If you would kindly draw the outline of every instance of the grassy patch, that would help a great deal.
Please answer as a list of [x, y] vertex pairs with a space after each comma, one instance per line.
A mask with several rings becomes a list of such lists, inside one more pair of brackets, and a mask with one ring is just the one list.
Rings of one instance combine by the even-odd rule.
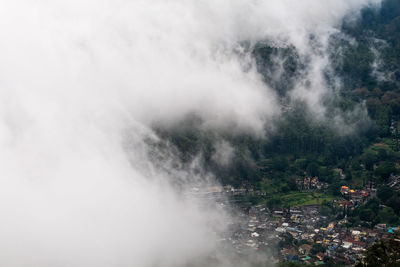
[[340, 197], [334, 196], [327, 193], [307, 192], [291, 192], [286, 194], [268, 194], [262, 197], [261, 196], [255, 197], [235, 197], [236, 202], [243, 204], [253, 205], [258, 204], [267, 204], [269, 201], [279, 199], [279, 202], [274, 205], [276, 207], [285, 207], [289, 206], [293, 207], [295, 206], [299, 207], [307, 205], [319, 205], [326, 201], [330, 202], [335, 199], [341, 199]]
[[336, 198], [326, 193], [304, 192], [293, 192], [293, 193], [282, 195], [281, 198], [282, 203], [287, 205], [294, 206], [314, 205], [318, 205], [323, 203], [323, 201], [327, 201], [329, 202]]

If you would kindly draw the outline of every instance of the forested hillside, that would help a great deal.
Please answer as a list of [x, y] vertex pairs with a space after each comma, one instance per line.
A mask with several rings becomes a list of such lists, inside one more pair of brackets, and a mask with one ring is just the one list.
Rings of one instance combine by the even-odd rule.
[[[299, 192], [298, 181], [308, 176], [317, 177], [320, 182], [328, 184], [328, 188], [320, 191], [328, 201], [330, 196], [340, 195], [340, 186], [345, 185], [360, 189], [370, 183], [375, 183], [379, 190], [377, 203], [387, 203], [387, 212], [394, 215], [379, 219], [391, 223], [398, 223], [400, 197], [398, 192], [390, 191], [383, 198], [382, 192], [386, 190], [385, 184], [391, 175], [398, 173], [400, 160], [398, 128], [400, 111], [400, 2], [396, 0], [384, 0], [381, 9], [371, 7], [363, 10], [358, 18], [348, 17], [342, 25], [340, 34], [332, 34], [329, 41], [329, 56], [331, 63], [325, 77], [328, 83], [332, 82], [331, 90], [324, 95], [324, 109], [321, 118], [315, 118], [315, 114], [305, 102], [291, 100], [291, 92], [308, 65], [307, 57], [301, 57], [294, 47], [275, 47], [264, 44], [255, 45], [252, 53], [258, 69], [268, 86], [275, 89], [281, 100], [282, 115], [266, 126], [266, 135], [261, 137], [253, 135], [227, 131], [217, 132], [200, 128], [201, 120], [195, 114], [180, 124], [179, 128], [159, 129], [157, 133], [177, 149], [177, 155], [189, 165], [196, 158], [205, 169], [216, 176], [222, 184], [237, 187], [251, 188], [267, 193], [267, 197], [259, 197], [250, 200], [254, 203], [259, 201], [275, 205], [284, 205], [278, 196]], [[368, 208], [368, 216], [359, 215], [360, 210], [353, 213], [354, 221], [360, 220], [368, 221], [370, 216], [378, 216], [379, 210]], [[225, 150], [225, 155], [228, 159], [221, 163], [216, 156], [221, 150]]]

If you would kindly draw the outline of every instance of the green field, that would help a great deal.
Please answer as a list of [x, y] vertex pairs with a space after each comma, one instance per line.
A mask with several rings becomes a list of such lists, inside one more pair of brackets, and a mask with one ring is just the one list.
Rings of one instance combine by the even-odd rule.
[[242, 204], [249, 205], [264, 204], [268, 205], [269, 203], [274, 202], [273, 206], [278, 207], [285, 207], [289, 206], [294, 207], [299, 207], [307, 205], [320, 205], [325, 201], [330, 202], [333, 200], [342, 200], [342, 198], [335, 196], [333, 196], [327, 193], [317, 192], [293, 192], [285, 194], [273, 194], [265, 196], [244, 196], [246, 197], [241, 196], [235, 197], [236, 202], [241, 202]]
[[304, 192], [294, 192], [292, 193], [279, 196], [281, 200], [283, 205], [296, 206], [313, 205], [317, 205], [321, 204], [325, 201], [331, 202], [333, 200], [338, 198], [326, 193]]

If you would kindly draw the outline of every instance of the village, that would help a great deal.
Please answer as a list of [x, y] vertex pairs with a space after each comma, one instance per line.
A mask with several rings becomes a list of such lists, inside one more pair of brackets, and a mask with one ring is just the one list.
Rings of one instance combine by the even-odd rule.
[[247, 254], [250, 250], [263, 252], [267, 251], [268, 255], [268, 259], [260, 258], [260, 259], [276, 263], [284, 261], [308, 263], [314, 265], [322, 265], [328, 262], [339, 263], [348, 266], [354, 265], [358, 261], [362, 259], [363, 253], [369, 245], [383, 238], [389, 238], [396, 231], [400, 230], [400, 228], [394, 228], [388, 227], [384, 224], [378, 224], [372, 229], [359, 227], [351, 228], [346, 227], [346, 219], [335, 221], [328, 221], [326, 216], [319, 215], [318, 206], [313, 205], [311, 206], [305, 206], [298, 209], [282, 210], [283, 209], [270, 210], [266, 207], [262, 206], [257, 206], [251, 207], [248, 211], [241, 214], [241, 223], [231, 226], [235, 228], [232, 235], [221, 239], [221, 242], [230, 243], [235, 249], [237, 254]]
[[[313, 265], [323, 265], [329, 262], [346, 266], [352, 266], [361, 261], [367, 248], [379, 240], [390, 238], [395, 232], [399, 231], [400, 227], [391, 227], [385, 224], [377, 224], [373, 227], [349, 227], [347, 216], [348, 212], [363, 203], [376, 196], [377, 189], [373, 183], [369, 183], [361, 190], [353, 189], [348, 186], [341, 186], [339, 190], [343, 200], [339, 201], [333, 200], [330, 204], [337, 207], [337, 214], [329, 214], [336, 216], [331, 216], [321, 213], [321, 205], [306, 205], [299, 207], [273, 208], [263, 205], [243, 206], [239, 203], [235, 203], [234, 211], [237, 218], [231, 222], [230, 231], [226, 236], [222, 236], [219, 241], [222, 246], [232, 247], [237, 255], [251, 255], [258, 262], [262, 263], [275, 264], [286, 261], [303, 263]], [[221, 201], [227, 197], [249, 195], [259, 195], [263, 192], [245, 189], [236, 189], [230, 186], [223, 187], [210, 187], [205, 195], [212, 196], [216, 199]], [[319, 183], [317, 178], [306, 178], [301, 185], [307, 188], [322, 188], [326, 185]], [[398, 187], [400, 176], [392, 176], [388, 182], [391, 186]]]

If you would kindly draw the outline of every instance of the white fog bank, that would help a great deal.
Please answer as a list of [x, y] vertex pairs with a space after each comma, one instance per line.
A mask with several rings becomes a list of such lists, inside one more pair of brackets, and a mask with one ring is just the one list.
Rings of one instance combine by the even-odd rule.
[[[170, 175], [152, 168], [153, 164], [146, 156], [147, 148], [144, 139], [152, 135], [151, 126], [158, 123], [175, 123], [190, 113], [196, 113], [203, 119], [205, 127], [216, 129], [233, 126], [236, 130], [262, 134], [264, 127], [280, 111], [275, 93], [263, 83], [251, 57], [243, 48], [243, 43], [253, 44], [266, 40], [293, 45], [302, 53], [310, 53], [307, 41], [311, 33], [321, 37], [321, 43], [338, 26], [345, 15], [355, 13], [365, 4], [377, 4], [378, 0], [154, 0], [18, 0], [0, 2], [0, 266], [178, 266], [212, 252], [215, 247], [215, 225], [222, 229], [224, 216], [212, 209], [206, 209], [195, 201], [185, 200], [168, 185]], [[318, 81], [319, 69], [315, 64], [316, 85], [299, 94], [311, 103], [318, 101], [319, 87], [324, 85]], [[123, 145], [126, 129], [133, 132], [134, 149], [127, 154]], [[223, 164], [230, 154], [216, 155]], [[324, 57], [317, 57], [316, 62], [321, 62]]]

